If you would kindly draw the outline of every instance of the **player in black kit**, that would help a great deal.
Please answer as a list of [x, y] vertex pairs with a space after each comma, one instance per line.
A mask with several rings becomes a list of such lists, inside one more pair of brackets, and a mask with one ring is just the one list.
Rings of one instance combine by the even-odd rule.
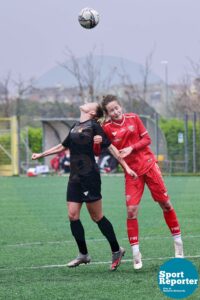
[[109, 141], [100, 125], [96, 120], [104, 115], [100, 106], [96, 103], [86, 103], [80, 107], [80, 121], [73, 125], [64, 141], [60, 144], [42, 153], [33, 153], [32, 159], [36, 159], [61, 152], [67, 148], [70, 150], [70, 174], [67, 191], [67, 198], [68, 214], [70, 222], [71, 231], [76, 241], [79, 251], [79, 256], [67, 264], [68, 267], [75, 267], [81, 264], [89, 263], [91, 259], [88, 253], [83, 226], [80, 220], [80, 213], [82, 205], [85, 201], [88, 212], [93, 221], [96, 222], [100, 230], [109, 242], [112, 253], [112, 263], [110, 268], [112, 271], [117, 269], [125, 252], [123, 248], [119, 246], [113, 227], [109, 220], [103, 215], [101, 197], [101, 182], [99, 169], [95, 161], [93, 149], [94, 136], [102, 136], [102, 143], [101, 147], [108, 148], [114, 157], [118, 159], [120, 163], [131, 176], [137, 177], [136, 173], [128, 167], [124, 160], [120, 158], [118, 150]]

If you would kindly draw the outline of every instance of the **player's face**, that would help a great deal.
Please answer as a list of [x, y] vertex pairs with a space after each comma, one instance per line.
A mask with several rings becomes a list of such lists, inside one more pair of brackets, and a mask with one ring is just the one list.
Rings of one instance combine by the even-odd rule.
[[80, 106], [80, 110], [85, 113], [91, 114], [92, 115], [96, 114], [96, 112], [98, 104], [94, 102], [90, 103], [86, 103]]
[[113, 101], [109, 103], [106, 106], [107, 113], [110, 118], [114, 120], [118, 120], [122, 119], [122, 109], [118, 102], [117, 101]]

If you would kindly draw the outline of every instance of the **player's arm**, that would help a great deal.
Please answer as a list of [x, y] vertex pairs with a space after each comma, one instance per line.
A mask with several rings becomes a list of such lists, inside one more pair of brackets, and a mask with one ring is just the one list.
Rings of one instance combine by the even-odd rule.
[[118, 160], [121, 165], [125, 170], [128, 174], [136, 178], [138, 177], [136, 173], [130, 168], [121, 156], [120, 153], [116, 147], [112, 144], [110, 144], [110, 146], [108, 148], [111, 154]]
[[142, 135], [140, 140], [136, 143], [128, 147], [122, 148], [124, 149], [119, 150], [122, 158], [126, 157], [127, 156], [133, 152], [136, 151], [140, 150], [151, 144], [151, 139], [148, 133], [147, 132], [143, 135]]
[[93, 149], [95, 156], [100, 156], [101, 152], [101, 146], [102, 140], [102, 136], [98, 135], [96, 135], [95, 137], [94, 135], [93, 144]]
[[141, 136], [140, 134], [141, 139], [136, 143], [132, 146], [132, 150], [133, 149], [132, 151], [136, 151], [140, 150], [151, 144], [151, 139], [148, 133], [149, 132], [147, 132], [143, 133]]
[[103, 144], [102, 146], [103, 138], [104, 140], [106, 136], [108, 139], [108, 136], [104, 126], [103, 125], [102, 123], [101, 127], [99, 124], [97, 128], [96, 126], [96, 134], [93, 139], [93, 149], [95, 156], [100, 156], [102, 150]]
[[121, 157], [124, 158], [126, 157], [133, 152], [135, 152], [145, 148], [147, 146], [151, 144], [151, 139], [146, 128], [145, 127], [142, 121], [139, 117], [140, 116], [136, 116], [137, 118], [137, 124], [140, 137], [140, 140], [136, 143], [127, 147], [124, 148], [120, 150]]
[[41, 153], [33, 153], [32, 156], [32, 160], [35, 160], [40, 158], [45, 157], [50, 155], [59, 153], [67, 149], [61, 144], [59, 144]]

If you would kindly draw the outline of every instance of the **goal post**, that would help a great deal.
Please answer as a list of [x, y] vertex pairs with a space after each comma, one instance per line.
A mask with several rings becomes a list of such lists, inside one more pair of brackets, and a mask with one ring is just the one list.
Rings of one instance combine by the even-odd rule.
[[19, 147], [18, 128], [18, 124], [17, 117], [13, 116], [9, 118], [0, 118], [0, 176], [8, 176], [19, 175]]
[[12, 175], [19, 175], [19, 145], [18, 128], [18, 123], [17, 118], [16, 116], [12, 116], [11, 119], [11, 147], [12, 165]]

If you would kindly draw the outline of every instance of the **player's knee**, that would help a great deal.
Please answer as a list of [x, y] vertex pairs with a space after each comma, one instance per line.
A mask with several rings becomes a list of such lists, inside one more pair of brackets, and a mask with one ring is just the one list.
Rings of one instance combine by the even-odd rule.
[[68, 212], [68, 217], [70, 221], [75, 221], [79, 219], [79, 215], [75, 212]]
[[133, 206], [135, 207], [128, 207], [127, 212], [127, 218], [130, 219], [136, 219], [138, 215], [138, 206]]
[[173, 207], [170, 201], [165, 202], [159, 203], [161, 207], [163, 210], [163, 211], [167, 212], [173, 209]]
[[103, 217], [102, 213], [101, 215], [98, 215], [90, 214], [90, 216], [93, 222], [94, 220], [95, 224], [96, 222], [100, 221]]
[[137, 214], [132, 212], [130, 212], [127, 214], [127, 218], [130, 219], [136, 219], [137, 218]]

